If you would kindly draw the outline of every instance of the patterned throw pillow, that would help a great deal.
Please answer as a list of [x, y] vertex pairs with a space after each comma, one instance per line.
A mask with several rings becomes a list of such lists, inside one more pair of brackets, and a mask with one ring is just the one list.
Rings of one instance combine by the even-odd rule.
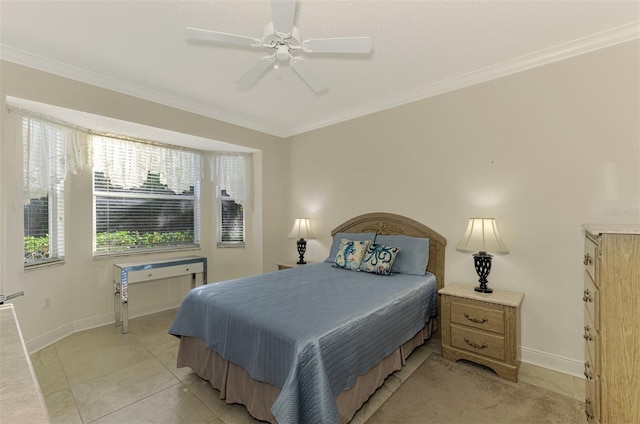
[[400, 248], [398, 247], [392, 247], [380, 244], [371, 243], [368, 247], [360, 266], [360, 270], [381, 275], [391, 275], [392, 266], [395, 261]]
[[350, 270], [359, 271], [362, 260], [367, 248], [371, 242], [370, 240], [362, 241], [358, 241], [345, 239], [341, 239], [341, 242], [335, 258], [335, 264], [336, 266]]

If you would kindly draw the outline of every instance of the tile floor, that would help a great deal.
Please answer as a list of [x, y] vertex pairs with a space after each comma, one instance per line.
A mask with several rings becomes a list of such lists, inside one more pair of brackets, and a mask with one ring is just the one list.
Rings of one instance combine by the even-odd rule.
[[[32, 355], [31, 359], [43, 393], [53, 424], [66, 423], [102, 424], [113, 423], [183, 423], [234, 424], [257, 423], [241, 405], [227, 405], [207, 382], [194, 375], [189, 368], [175, 368], [178, 340], [167, 333], [177, 309], [129, 320], [129, 334], [123, 335], [120, 328], [110, 325], [73, 334]], [[417, 349], [410, 357], [405, 367], [388, 378], [383, 386], [373, 395], [352, 420], [352, 424], [362, 424], [411, 374], [433, 352], [439, 353], [439, 340], [434, 340]], [[523, 363], [520, 376], [521, 380], [582, 400], [584, 395], [584, 384], [580, 379]]]

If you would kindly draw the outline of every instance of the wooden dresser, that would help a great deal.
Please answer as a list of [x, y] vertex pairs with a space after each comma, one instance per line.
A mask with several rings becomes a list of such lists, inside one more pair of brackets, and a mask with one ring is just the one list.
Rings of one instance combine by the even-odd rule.
[[520, 363], [519, 347], [520, 339], [520, 306], [524, 297], [524, 293], [494, 289], [493, 293], [480, 293], [475, 291], [472, 285], [450, 284], [439, 290], [442, 308], [442, 358], [453, 361], [461, 359], [469, 360], [493, 369], [500, 377], [516, 382]]
[[608, 424], [640, 423], [640, 225], [607, 225], [585, 224], [584, 281], [583, 301], [585, 306], [584, 321], [586, 394], [585, 401], [585, 413], [589, 422]]

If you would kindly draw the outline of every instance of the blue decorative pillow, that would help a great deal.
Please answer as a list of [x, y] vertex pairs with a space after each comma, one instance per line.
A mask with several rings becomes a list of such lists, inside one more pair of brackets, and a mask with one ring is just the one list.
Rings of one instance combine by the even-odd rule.
[[371, 232], [369, 233], [337, 233], [334, 235], [332, 244], [329, 255], [324, 262], [335, 263], [336, 255], [337, 255], [341, 240], [344, 239], [360, 241], [368, 240], [372, 242], [376, 236], [376, 233]]
[[388, 246], [380, 244], [371, 243], [368, 247], [360, 266], [360, 270], [381, 275], [391, 275], [392, 267], [401, 248]]
[[411, 274], [420, 276], [425, 274], [429, 258], [429, 239], [413, 237], [402, 235], [379, 235], [375, 238], [376, 243], [399, 247], [402, 251], [398, 254], [392, 270], [395, 273]]
[[335, 259], [335, 265], [341, 268], [350, 270], [359, 271], [363, 257], [368, 247], [371, 242], [369, 240], [361, 241], [342, 239]]

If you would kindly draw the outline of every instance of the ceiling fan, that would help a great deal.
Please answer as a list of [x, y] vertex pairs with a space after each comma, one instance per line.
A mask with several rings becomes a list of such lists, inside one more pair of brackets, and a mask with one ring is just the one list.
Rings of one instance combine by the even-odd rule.
[[187, 36], [193, 39], [212, 41], [232, 45], [247, 46], [265, 49], [270, 53], [263, 57], [235, 82], [240, 88], [251, 88], [271, 68], [278, 69], [280, 63], [288, 61], [291, 66], [312, 90], [317, 93], [324, 93], [328, 88], [324, 81], [308, 64], [301, 55], [305, 53], [348, 53], [365, 54], [370, 52], [372, 48], [371, 38], [366, 37], [322, 38], [301, 41], [299, 30], [294, 24], [294, 17], [296, 5], [296, 0], [271, 0], [272, 22], [266, 25], [261, 39], [246, 36], [190, 27], [186, 28]]

